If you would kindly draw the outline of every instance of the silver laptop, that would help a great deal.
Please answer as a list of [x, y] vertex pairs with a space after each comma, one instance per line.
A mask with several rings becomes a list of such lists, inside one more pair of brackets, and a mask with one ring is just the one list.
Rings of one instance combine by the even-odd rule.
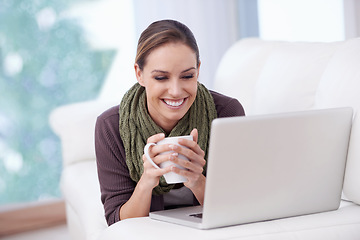
[[352, 108], [338, 108], [332, 109], [314, 110], [290, 113], [215, 119], [212, 125], [208, 158], [207, 177], [204, 202], [203, 206], [181, 208], [150, 213], [150, 218], [184, 225], [202, 229], [207, 229], [282, 218], [335, 210], [339, 207], [341, 197], [344, 174], [353, 113]]

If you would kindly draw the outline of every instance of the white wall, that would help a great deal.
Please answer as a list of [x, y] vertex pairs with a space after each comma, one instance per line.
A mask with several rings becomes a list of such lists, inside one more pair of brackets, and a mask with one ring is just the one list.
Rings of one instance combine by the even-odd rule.
[[336, 41], [340, 41], [345, 39], [344, 13], [344, 0], [258, 0], [260, 37], [267, 40], [303, 41], [319, 41], [323, 42]]

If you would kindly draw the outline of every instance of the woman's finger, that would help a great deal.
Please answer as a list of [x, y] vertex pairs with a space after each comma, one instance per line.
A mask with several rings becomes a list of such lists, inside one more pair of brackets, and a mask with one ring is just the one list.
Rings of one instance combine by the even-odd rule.
[[187, 160], [176, 157], [177, 158], [173, 158], [172, 162], [186, 169], [186, 171], [194, 172], [194, 173], [198, 174], [202, 174], [203, 170], [203, 165], [201, 165], [192, 161]]
[[197, 144], [198, 140], [198, 131], [195, 127], [191, 132], [190, 135], [193, 136], [193, 139]]
[[151, 136], [147, 139], [147, 143], [155, 143], [165, 138], [165, 134], [163, 133], [159, 133]]
[[205, 155], [204, 151], [193, 141], [191, 141], [192, 143], [187, 144], [187, 148], [176, 145], [171, 146], [171, 149], [175, 152], [184, 156], [194, 163], [197, 163], [203, 166], [205, 163], [204, 157]]
[[145, 172], [155, 177], [159, 177], [171, 171], [171, 167], [173, 166], [169, 166], [165, 168], [156, 168], [147, 160], [145, 155], [144, 154], [142, 158], [144, 163], [143, 165], [144, 167], [144, 172]]
[[[188, 148], [195, 152], [197, 154], [203, 156], [205, 156], [205, 154], [204, 152], [197, 143], [198, 137], [198, 133], [197, 129], [193, 129], [191, 133], [191, 134], [193, 137], [193, 141], [185, 139], [179, 139], [178, 142], [179, 144]], [[182, 155], [188, 156], [186, 155], [186, 153]]]

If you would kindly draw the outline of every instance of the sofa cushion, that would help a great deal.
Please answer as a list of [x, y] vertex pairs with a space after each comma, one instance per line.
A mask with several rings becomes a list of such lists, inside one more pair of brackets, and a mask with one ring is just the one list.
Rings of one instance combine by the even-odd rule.
[[330, 59], [339, 45], [339, 43], [284, 43], [270, 54], [257, 82], [254, 97], [253, 108], [254, 114], [263, 114], [303, 110], [312, 108], [314, 104], [314, 100], [318, 84], [323, 73]]
[[360, 38], [349, 40], [337, 50], [327, 67], [320, 82], [315, 101], [315, 108], [324, 108], [348, 106], [353, 107], [355, 114], [353, 123], [347, 161], [344, 186], [344, 192], [346, 197], [355, 203], [360, 204], [360, 119], [359, 113], [360, 107]]
[[356, 240], [360, 239], [360, 206], [343, 202], [340, 210], [296, 217], [286, 218], [277, 220], [254, 223], [207, 230], [201, 230], [155, 220], [148, 218], [134, 218], [118, 222], [112, 225], [103, 232], [100, 239], [105, 240], [117, 239], [120, 235], [122, 239], [143, 240], [162, 240], [169, 239], [170, 235], [172, 240], [188, 239], [225, 240], [234, 239], [251, 240], [287, 240], [291, 239], [304, 240], [317, 240], [321, 239], [332, 240]]
[[254, 38], [248, 38], [240, 41], [233, 45], [225, 54], [222, 58], [215, 76], [214, 86], [214, 90], [236, 98], [240, 101], [244, 108], [247, 115], [250, 115], [252, 111], [251, 109], [255, 84], [266, 61], [268, 56], [274, 48], [276, 48], [280, 42], [270, 41], [264, 41]]

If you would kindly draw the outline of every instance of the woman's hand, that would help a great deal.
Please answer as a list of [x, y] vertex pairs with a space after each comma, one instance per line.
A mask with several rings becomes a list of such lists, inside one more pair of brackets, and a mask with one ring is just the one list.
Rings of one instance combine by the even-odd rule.
[[[141, 217], [148, 216], [149, 214], [151, 204], [152, 192], [153, 188], [159, 184], [159, 180], [162, 175], [171, 171], [171, 167], [160, 169], [156, 168], [146, 159], [145, 155], [142, 156], [143, 161], [144, 171], [138, 183], [137, 184], [133, 193], [129, 200], [120, 208], [120, 220], [136, 217]], [[162, 146], [155, 145], [150, 147], [149, 154], [153, 161], [158, 165], [162, 162], [170, 159], [163, 158], [163, 155], [158, 154], [164, 151]], [[155, 143], [163, 139], [166, 136], [162, 133], [151, 136], [147, 141], [149, 143]]]
[[[144, 167], [144, 171], [139, 182], [140, 182], [145, 185], [149, 188], [153, 189], [155, 187], [159, 184], [159, 180], [161, 176], [171, 171], [171, 166], [168, 167], [163, 169], [157, 168], [156, 168], [147, 160], [145, 155], [144, 154], [142, 158], [144, 163], [143, 165]], [[167, 161], [169, 161], [169, 156], [167, 155], [159, 155], [159, 153], [167, 151], [169, 151], [169, 149], [168, 145], [154, 145], [149, 148], [149, 155], [154, 162], [155, 164], [159, 166], [162, 162]], [[151, 136], [151, 137], [148, 138], [147, 143], [156, 143], [165, 138], [165, 135], [162, 133]]]
[[204, 160], [205, 153], [200, 147], [197, 143], [198, 139], [198, 133], [197, 129], [193, 129], [191, 133], [189, 134], [193, 136], [193, 141], [184, 139], [179, 139], [178, 143], [183, 146], [185, 146], [188, 148], [181, 147], [176, 145], [172, 145], [171, 148], [174, 151], [187, 157], [189, 161], [181, 159], [176, 156], [172, 155], [171, 157], [171, 161], [187, 169], [184, 170], [180, 169], [174, 166], [171, 167], [171, 171], [172, 171], [187, 178], [188, 180], [184, 185], [190, 189], [194, 194], [201, 205], [203, 203], [205, 186], [205, 182], [206, 178], [203, 174], [203, 168], [206, 163], [205, 158]]

